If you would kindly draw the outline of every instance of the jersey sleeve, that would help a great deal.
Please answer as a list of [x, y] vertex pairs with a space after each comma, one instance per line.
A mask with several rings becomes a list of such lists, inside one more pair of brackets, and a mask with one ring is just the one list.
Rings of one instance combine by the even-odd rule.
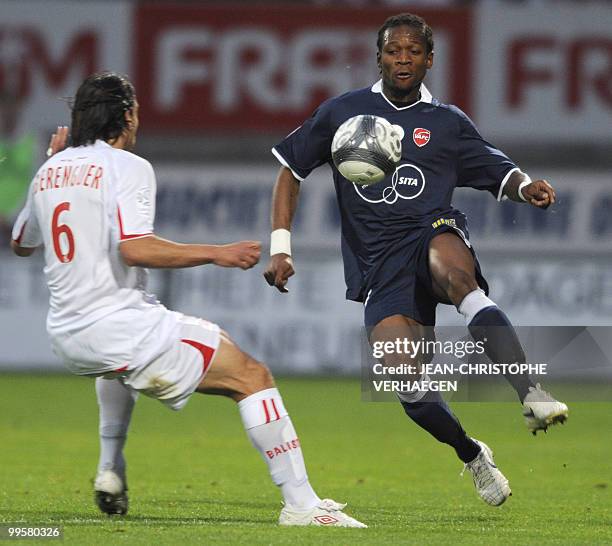
[[138, 158], [124, 164], [120, 173], [120, 182], [117, 197], [117, 211], [120, 241], [144, 237], [152, 235], [155, 215], [156, 181], [153, 169], [148, 161]]
[[457, 108], [453, 108], [459, 117], [459, 129], [458, 148], [459, 162], [457, 187], [470, 187], [480, 190], [488, 190], [499, 200], [501, 200], [504, 186], [512, 172], [520, 169], [504, 153], [482, 138], [477, 129], [469, 117]]
[[302, 181], [315, 169], [331, 160], [331, 145], [333, 137], [333, 133], [330, 121], [331, 117], [331, 104], [332, 98], [320, 105], [310, 118], [290, 134], [279, 144], [272, 148], [272, 152], [284, 167], [289, 168], [297, 179]]
[[33, 204], [33, 193], [34, 185], [31, 184], [28, 192], [28, 196], [24, 207], [19, 214], [13, 227], [12, 234], [12, 238], [20, 247], [35, 248], [43, 244], [43, 240], [38, 221]]

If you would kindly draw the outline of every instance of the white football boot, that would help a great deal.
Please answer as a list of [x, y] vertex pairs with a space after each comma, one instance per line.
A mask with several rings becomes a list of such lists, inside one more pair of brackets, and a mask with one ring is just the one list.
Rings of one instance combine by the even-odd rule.
[[307, 526], [311, 525], [315, 526], [338, 527], [367, 528], [367, 526], [341, 511], [347, 506], [329, 499], [322, 499], [313, 509], [302, 511], [297, 511], [288, 506], [284, 506], [279, 517], [279, 525], [288, 526]]
[[535, 387], [531, 387], [523, 402], [523, 413], [528, 430], [535, 435], [538, 430], [547, 431], [548, 426], [559, 423], [563, 424], [568, 419], [568, 409], [567, 405], [555, 399], [547, 392], [542, 390], [539, 383]]
[[494, 506], [498, 506], [504, 503], [511, 494], [511, 490], [508, 481], [495, 464], [493, 460], [493, 454], [490, 448], [483, 442], [473, 439], [481, 448], [479, 454], [471, 461], [465, 464], [461, 476], [467, 468], [472, 475], [474, 484], [478, 494], [487, 504]]
[[128, 505], [127, 486], [118, 474], [111, 470], [104, 470], [98, 474], [94, 483], [94, 493], [95, 501], [100, 510], [109, 515], [125, 515], [128, 510]]

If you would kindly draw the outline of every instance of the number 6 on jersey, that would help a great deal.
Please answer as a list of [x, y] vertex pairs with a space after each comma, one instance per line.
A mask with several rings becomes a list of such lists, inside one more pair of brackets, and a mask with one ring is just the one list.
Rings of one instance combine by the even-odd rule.
[[[73, 234], [69, 227], [65, 224], [59, 224], [59, 217], [62, 212], [70, 210], [70, 202], [62, 202], [54, 209], [51, 226], [54, 251], [60, 262], [65, 263], [71, 262], [74, 256], [75, 247]], [[65, 234], [65, 238], [68, 247], [66, 254], [62, 250], [62, 246], [60, 243], [60, 235]]]

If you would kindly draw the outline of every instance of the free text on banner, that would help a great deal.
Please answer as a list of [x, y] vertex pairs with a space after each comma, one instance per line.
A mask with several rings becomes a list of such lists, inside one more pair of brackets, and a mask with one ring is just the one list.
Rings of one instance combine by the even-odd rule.
[[[389, 9], [354, 9], [313, 6], [285, 5], [212, 5], [142, 3], [138, 6], [136, 19], [137, 51], [137, 86], [149, 91], [141, 97], [144, 129], [148, 131], [177, 130], [195, 130], [288, 132], [303, 121], [325, 99], [357, 87], [370, 85], [379, 78], [376, 63], [376, 31], [385, 19], [394, 12]], [[425, 9], [419, 11], [436, 30], [436, 41], [445, 48], [447, 56], [431, 75], [444, 91], [447, 99], [470, 111], [472, 54], [471, 33], [472, 12], [467, 9]]]

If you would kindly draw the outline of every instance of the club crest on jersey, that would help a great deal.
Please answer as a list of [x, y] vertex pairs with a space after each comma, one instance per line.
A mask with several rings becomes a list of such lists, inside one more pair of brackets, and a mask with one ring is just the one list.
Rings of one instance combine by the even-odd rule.
[[429, 130], [422, 128], [415, 128], [413, 132], [413, 141], [417, 147], [423, 147], [429, 142], [431, 134]]

